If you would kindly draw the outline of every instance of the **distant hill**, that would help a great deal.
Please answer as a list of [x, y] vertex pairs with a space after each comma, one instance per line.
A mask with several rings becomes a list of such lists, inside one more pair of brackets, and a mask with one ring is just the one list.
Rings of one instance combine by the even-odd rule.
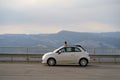
[[68, 44], [72, 45], [75, 44], [80, 44], [85, 47], [90, 48], [106, 47], [109, 48], [120, 48], [120, 32], [115, 32], [99, 33], [93, 33], [77, 32], [65, 31], [61, 31], [55, 34], [28, 34], [30, 35], [24, 34], [1, 34], [0, 37], [0, 46], [10, 46], [17, 47], [15, 46], [20, 47], [18, 46], [27, 47], [39, 46], [46, 47], [58, 47], [62, 45], [63, 45], [64, 41], [68, 41]]

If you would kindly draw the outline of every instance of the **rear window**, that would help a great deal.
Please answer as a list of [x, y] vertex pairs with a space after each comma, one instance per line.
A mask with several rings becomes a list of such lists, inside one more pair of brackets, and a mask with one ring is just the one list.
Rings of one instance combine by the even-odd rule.
[[75, 52], [80, 52], [82, 51], [78, 48], [75, 48]]

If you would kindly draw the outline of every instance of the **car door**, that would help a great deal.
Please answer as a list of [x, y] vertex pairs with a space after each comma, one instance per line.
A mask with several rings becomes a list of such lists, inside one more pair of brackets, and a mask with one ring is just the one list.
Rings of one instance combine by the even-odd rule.
[[80, 58], [82, 53], [81, 49], [80, 49], [77, 47], [71, 47], [70, 55], [71, 57], [70, 62], [73, 63], [78, 63], [78, 61]]
[[74, 47], [74, 62], [77, 63], [78, 63], [79, 60], [82, 55], [82, 50], [80, 48], [76, 47]]
[[72, 47], [65, 47], [59, 50], [60, 54], [59, 52], [58, 55], [56, 57], [57, 62], [62, 63], [73, 63], [74, 59], [74, 52], [72, 52]]

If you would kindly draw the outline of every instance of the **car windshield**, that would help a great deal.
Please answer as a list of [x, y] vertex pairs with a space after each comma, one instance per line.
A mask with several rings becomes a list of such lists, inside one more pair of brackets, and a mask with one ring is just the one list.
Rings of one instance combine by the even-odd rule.
[[59, 48], [54, 50], [53, 52], [55, 53], [59, 50], [65, 46], [62, 46], [60, 47]]

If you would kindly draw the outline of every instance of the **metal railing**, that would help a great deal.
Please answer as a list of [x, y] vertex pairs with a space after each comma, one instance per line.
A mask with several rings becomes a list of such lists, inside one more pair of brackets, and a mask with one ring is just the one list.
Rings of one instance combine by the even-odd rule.
[[17, 61], [22, 62], [26, 62], [35, 61], [39, 61], [40, 62], [43, 55], [44, 54], [0, 54], [0, 61], [3, 62], [15, 62], [15, 61], [19, 62]]
[[[43, 54], [0, 54], [0, 62], [41, 62], [41, 57], [42, 59]], [[119, 63], [120, 63], [120, 55], [90, 55], [91, 59], [90, 62], [97, 62], [101, 63], [106, 62]]]
[[94, 62], [103, 63], [105, 62], [110, 63], [120, 63], [120, 55], [97, 55], [99, 54], [96, 55], [92, 54], [94, 55], [90, 55], [91, 59], [90, 62]]
[[53, 47], [0, 47], [0, 54], [43, 54], [47, 52], [53, 51], [53, 50], [57, 48]]
[[[55, 48], [51, 47], [52, 48], [42, 47], [0, 47], [0, 62], [13, 62], [17, 61], [21, 62], [25, 61], [23, 62], [32, 62], [32, 61], [36, 62], [40, 62], [41, 60], [42, 55], [47, 52], [53, 51]], [[90, 53], [91, 61], [89, 62], [100, 62], [98, 63], [107, 62], [120, 63], [120, 49], [118, 48], [91, 48], [93, 49], [89, 48], [86, 50]]]

